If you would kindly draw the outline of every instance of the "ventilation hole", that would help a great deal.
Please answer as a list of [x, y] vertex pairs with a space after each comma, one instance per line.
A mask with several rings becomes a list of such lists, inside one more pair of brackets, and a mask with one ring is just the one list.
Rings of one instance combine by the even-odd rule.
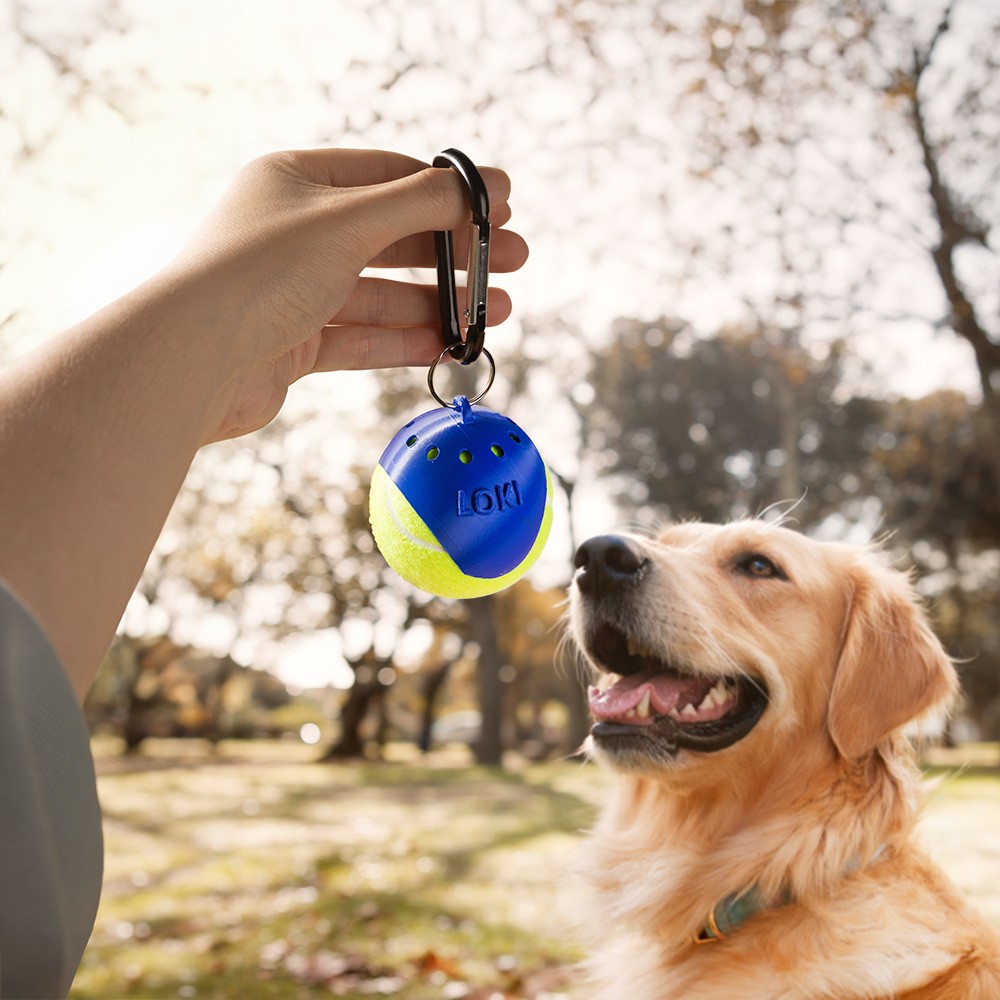
[[516, 443], [521, 443], [521, 438], [516, 434], [512, 432], [509, 432], [509, 437]]
[[426, 452], [426, 457], [428, 461], [434, 461], [438, 457], [440, 453], [438, 447], [432, 447]]
[[501, 446], [497, 444], [493, 444], [491, 447], [491, 451], [495, 456], [499, 457], [503, 457], [504, 452]]
[[471, 452], [467, 450], [464, 450], [459, 453], [459, 457], [460, 461], [464, 464], [468, 464], [471, 462], [473, 457]]
[[417, 442], [418, 438], [416, 435], [411, 435], [405, 442], [407, 447], [411, 447]]

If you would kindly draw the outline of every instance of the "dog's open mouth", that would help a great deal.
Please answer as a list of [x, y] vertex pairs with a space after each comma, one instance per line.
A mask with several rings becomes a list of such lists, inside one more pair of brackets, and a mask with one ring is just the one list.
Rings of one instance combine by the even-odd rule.
[[613, 626], [604, 623], [594, 630], [587, 645], [590, 656], [612, 683], [589, 688], [589, 706], [596, 723], [590, 732], [599, 745], [612, 749], [616, 744], [634, 750], [636, 741], [653, 741], [659, 750], [674, 753], [681, 749], [709, 752], [720, 750], [744, 738], [759, 720], [768, 704], [767, 690], [761, 681], [746, 675], [705, 677], [682, 669], [660, 659], [643, 648], [641, 644]]

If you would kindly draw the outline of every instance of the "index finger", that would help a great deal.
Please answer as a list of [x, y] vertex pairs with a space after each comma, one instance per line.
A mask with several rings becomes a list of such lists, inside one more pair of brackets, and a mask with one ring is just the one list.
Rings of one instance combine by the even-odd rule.
[[[351, 237], [350, 241], [362, 268], [377, 260], [380, 266], [400, 266], [405, 262], [413, 266], [422, 255], [418, 250], [411, 262], [401, 254], [418, 248], [421, 241], [413, 242], [412, 237], [434, 231], [452, 230], [468, 223], [471, 217], [469, 194], [457, 172], [448, 167], [436, 168], [431, 167], [393, 181], [351, 188], [330, 189], [333, 207], [338, 211], [341, 229]], [[496, 168], [482, 168], [480, 172], [487, 187], [487, 194], [500, 219], [509, 217], [506, 203], [511, 183], [505, 172]], [[506, 242], [520, 238], [507, 233]]]
[[384, 150], [333, 148], [318, 148], [292, 151], [287, 154], [295, 159], [303, 174], [316, 183], [332, 187], [358, 187], [384, 183], [402, 178], [428, 168], [429, 164], [403, 154]]
[[[429, 168], [430, 164], [409, 156], [391, 151], [335, 148], [329, 149], [320, 148], [293, 151], [288, 154], [296, 160], [305, 175], [316, 182], [332, 187], [359, 187], [381, 184], [401, 179]], [[506, 202], [510, 194], [510, 179], [504, 171], [493, 167], [477, 167], [487, 187], [491, 206]]]

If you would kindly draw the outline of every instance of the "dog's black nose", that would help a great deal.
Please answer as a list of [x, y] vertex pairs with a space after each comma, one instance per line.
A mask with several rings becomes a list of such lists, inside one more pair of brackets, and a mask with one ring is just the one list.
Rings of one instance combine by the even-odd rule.
[[587, 540], [577, 549], [574, 562], [577, 572], [574, 580], [583, 593], [595, 593], [605, 590], [612, 590], [623, 585], [634, 584], [640, 579], [647, 561], [635, 545], [626, 539], [615, 535], [601, 535]]

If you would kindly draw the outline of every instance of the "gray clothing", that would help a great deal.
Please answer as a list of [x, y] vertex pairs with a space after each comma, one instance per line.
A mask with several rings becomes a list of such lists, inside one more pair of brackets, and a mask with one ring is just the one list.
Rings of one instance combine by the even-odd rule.
[[55, 998], [67, 995], [94, 923], [102, 880], [103, 842], [95, 775], [86, 724], [68, 679], [51, 644], [33, 617], [0, 582], [0, 998]]

